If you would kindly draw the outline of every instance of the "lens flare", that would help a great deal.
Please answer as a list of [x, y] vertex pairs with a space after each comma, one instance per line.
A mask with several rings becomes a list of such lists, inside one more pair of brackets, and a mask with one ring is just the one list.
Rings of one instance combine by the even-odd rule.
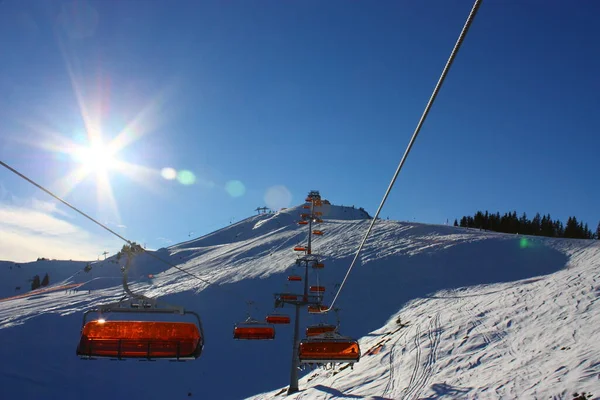
[[173, 180], [177, 178], [177, 172], [174, 168], [166, 167], [161, 170], [161, 175], [164, 179], [169, 180]]
[[177, 179], [181, 184], [186, 185], [191, 185], [195, 183], [196, 179], [195, 175], [191, 171], [187, 170], [180, 170], [177, 174]]
[[226, 183], [225, 188], [225, 189], [230, 196], [235, 197], [239, 197], [244, 195], [246, 190], [245, 186], [244, 185], [241, 181], [237, 180], [231, 180]]
[[292, 200], [292, 196], [289, 190], [285, 186], [281, 185], [279, 185], [268, 188], [264, 196], [264, 199], [267, 206], [273, 210], [278, 210], [282, 208], [286, 208], [290, 206]]

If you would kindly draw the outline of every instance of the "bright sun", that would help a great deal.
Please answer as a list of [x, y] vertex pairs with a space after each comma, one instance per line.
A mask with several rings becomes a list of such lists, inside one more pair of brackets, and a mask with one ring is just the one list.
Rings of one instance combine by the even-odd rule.
[[115, 152], [103, 144], [102, 142], [97, 141], [86, 147], [79, 147], [73, 152], [74, 159], [83, 164], [84, 167], [91, 172], [105, 172], [115, 166], [116, 161], [114, 157]]

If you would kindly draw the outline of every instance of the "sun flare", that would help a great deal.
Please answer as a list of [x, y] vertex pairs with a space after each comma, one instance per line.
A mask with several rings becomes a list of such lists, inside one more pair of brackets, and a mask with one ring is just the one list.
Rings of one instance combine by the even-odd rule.
[[82, 146], [75, 149], [73, 153], [73, 157], [77, 162], [81, 163], [84, 168], [91, 172], [105, 172], [115, 167], [116, 165], [115, 152], [106, 146], [101, 142], [97, 141], [88, 146]]

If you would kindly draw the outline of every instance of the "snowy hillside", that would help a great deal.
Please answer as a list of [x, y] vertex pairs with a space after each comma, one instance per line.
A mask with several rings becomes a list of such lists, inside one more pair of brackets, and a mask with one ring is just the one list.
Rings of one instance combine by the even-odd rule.
[[[360, 338], [363, 357], [353, 368], [309, 372], [300, 382], [301, 392], [289, 398], [327, 398], [336, 396], [386, 398], [573, 398], [572, 393], [586, 391], [600, 395], [600, 345], [596, 339], [598, 335], [600, 282], [600, 247], [598, 242], [560, 239], [532, 238], [444, 226], [379, 221], [339, 300], [342, 334]], [[301, 207], [294, 207], [275, 214], [256, 215], [205, 236], [158, 251], [154, 254], [213, 283], [209, 286], [147, 255], [137, 256], [131, 271], [135, 289], [173, 304], [180, 304], [202, 315], [207, 344], [199, 360], [184, 363], [95, 360], [86, 362], [75, 357], [84, 309], [118, 299], [122, 293], [120, 267], [115, 257], [93, 263], [90, 272], [82, 271], [86, 263], [51, 262], [46, 266], [53, 285], [82, 284], [75, 289], [61, 289], [0, 302], [0, 378], [0, 398], [184, 398], [285, 398], [277, 393], [288, 384], [292, 341], [292, 326], [277, 326], [276, 340], [263, 342], [233, 341], [233, 324], [246, 318], [246, 301], [254, 300], [253, 316], [261, 319], [272, 310], [274, 292], [301, 290], [285, 278], [295, 270], [293, 246], [306, 241], [307, 229], [296, 224]], [[312, 279], [327, 288], [325, 300], [330, 302], [335, 285], [340, 283], [369, 223], [366, 212], [351, 207], [325, 206], [323, 212], [325, 236], [314, 239], [314, 250], [325, 257], [325, 269]], [[14, 296], [14, 286], [26, 276], [2, 264], [3, 296]], [[303, 313], [302, 326], [320, 321]]]

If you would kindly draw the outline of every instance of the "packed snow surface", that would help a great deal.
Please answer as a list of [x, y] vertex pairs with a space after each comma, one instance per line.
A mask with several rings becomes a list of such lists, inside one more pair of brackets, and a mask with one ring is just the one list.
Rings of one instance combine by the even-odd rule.
[[[236, 341], [231, 337], [234, 324], [246, 318], [248, 312], [258, 320], [273, 311], [274, 292], [300, 292], [302, 283], [288, 282], [287, 275], [303, 273], [296, 265], [293, 246], [306, 243], [308, 228], [295, 224], [302, 207], [294, 207], [275, 214], [256, 215], [200, 238], [154, 252], [156, 256], [210, 282], [210, 286], [146, 254], [137, 256], [129, 273], [134, 290], [201, 314], [207, 343], [200, 359], [184, 363], [95, 360], [81, 360], [75, 356], [84, 310], [119, 299], [122, 295], [120, 267], [124, 264], [114, 256], [89, 263], [63, 261], [41, 261], [30, 263], [0, 262], [0, 323], [0, 398], [38, 399], [175, 398], [261, 399], [274, 398], [475, 399], [556, 398], [572, 399], [575, 392], [600, 395], [599, 297], [600, 293], [600, 241], [526, 237], [444, 226], [379, 220], [338, 301], [341, 333], [359, 339], [363, 356], [353, 369], [341, 364], [333, 369], [306, 370], [300, 381], [300, 392], [286, 398], [284, 390], [289, 381], [293, 326], [278, 326], [275, 341]], [[326, 268], [318, 273], [310, 270], [310, 283], [327, 287], [325, 302], [331, 301], [369, 224], [368, 214], [352, 207], [326, 206], [323, 210], [325, 236], [313, 237], [314, 252], [322, 255]], [[43, 290], [30, 292], [28, 278], [49, 273], [51, 285]], [[335, 316], [315, 317], [302, 312], [301, 327], [322, 321], [335, 322]]]

